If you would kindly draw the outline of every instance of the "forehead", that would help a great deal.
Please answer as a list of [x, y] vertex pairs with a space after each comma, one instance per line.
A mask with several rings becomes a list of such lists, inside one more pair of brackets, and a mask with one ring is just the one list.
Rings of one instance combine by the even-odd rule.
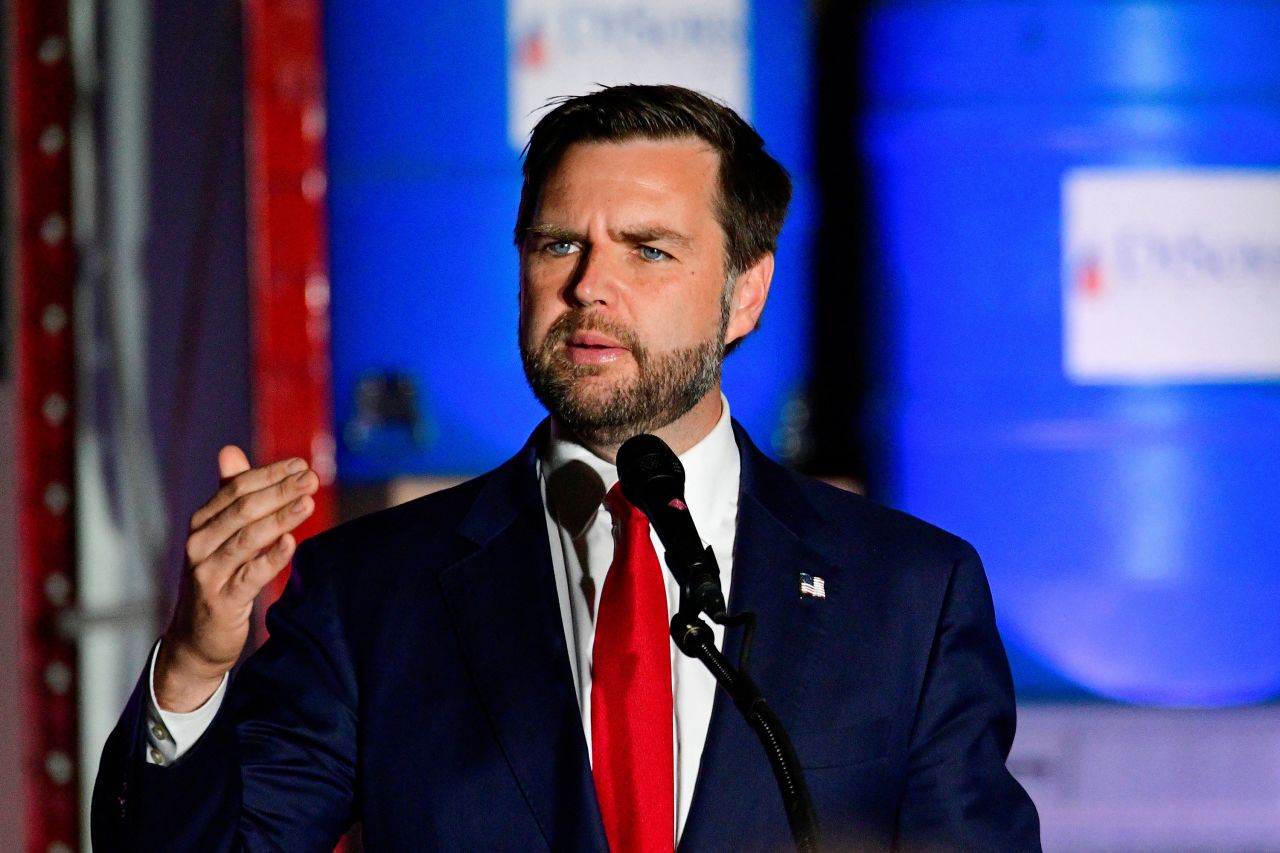
[[544, 215], [564, 206], [611, 203], [686, 208], [688, 213], [713, 213], [718, 189], [719, 154], [701, 139], [690, 137], [671, 139], [634, 139], [618, 142], [582, 142], [571, 144], [548, 174], [539, 198], [539, 209]]

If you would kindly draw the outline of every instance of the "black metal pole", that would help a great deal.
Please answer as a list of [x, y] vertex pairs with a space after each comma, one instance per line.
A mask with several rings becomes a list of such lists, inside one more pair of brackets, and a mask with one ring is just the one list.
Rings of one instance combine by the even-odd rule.
[[766, 752], [782, 797], [792, 837], [798, 851], [802, 853], [816, 853], [818, 846], [818, 829], [816, 816], [803, 774], [785, 729], [750, 677], [734, 668], [715, 646], [711, 629], [695, 614], [686, 614], [683, 610], [672, 619], [671, 635], [684, 655], [700, 659], [733, 700], [735, 705], [755, 732]]

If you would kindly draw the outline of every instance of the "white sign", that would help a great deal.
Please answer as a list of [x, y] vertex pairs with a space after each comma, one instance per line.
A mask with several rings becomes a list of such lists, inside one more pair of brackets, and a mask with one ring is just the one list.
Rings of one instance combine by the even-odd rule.
[[625, 83], [664, 83], [684, 86], [722, 100], [750, 121], [748, 26], [747, 0], [644, 0], [507, 0], [508, 128], [511, 145], [520, 150], [550, 98], [587, 93], [601, 85]]
[[1280, 171], [1237, 169], [1082, 169], [1067, 174], [1063, 186], [1064, 367], [1069, 378], [1081, 383], [1258, 381], [1280, 378]]

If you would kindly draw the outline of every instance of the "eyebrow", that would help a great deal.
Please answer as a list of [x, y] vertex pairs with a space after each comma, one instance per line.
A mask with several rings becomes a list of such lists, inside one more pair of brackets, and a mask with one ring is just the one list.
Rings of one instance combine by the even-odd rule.
[[[640, 244], [663, 242], [685, 248], [691, 247], [691, 240], [679, 232], [658, 224], [643, 223], [609, 234], [612, 238], [621, 242]], [[571, 228], [548, 223], [535, 223], [527, 228], [525, 236], [569, 242], [587, 242], [586, 235]]]
[[525, 233], [527, 237], [545, 238], [568, 242], [581, 242], [585, 240], [584, 236], [570, 228], [544, 223], [539, 223], [528, 226]]
[[689, 249], [691, 243], [690, 239], [681, 233], [657, 224], [640, 224], [612, 235], [616, 239], [620, 238], [624, 242], [640, 244], [645, 243], [663, 242]]

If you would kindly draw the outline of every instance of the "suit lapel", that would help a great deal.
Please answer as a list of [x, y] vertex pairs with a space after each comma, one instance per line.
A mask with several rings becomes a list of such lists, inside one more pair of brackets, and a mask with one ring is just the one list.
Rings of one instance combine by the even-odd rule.
[[597, 804], [559, 611], [542, 503], [535, 469], [535, 438], [523, 452], [491, 475], [459, 531], [480, 546], [476, 552], [441, 572], [440, 582], [470, 673], [512, 771], [551, 850], [580, 849], [608, 850]]
[[[440, 584], [471, 675], [511, 769], [550, 849], [607, 851], [561, 622], [536, 466], [537, 433], [521, 453], [489, 476], [459, 532], [479, 546], [475, 552], [440, 572]], [[828, 627], [826, 602], [799, 596], [798, 575], [803, 571], [825, 576], [838, 572], [805, 543], [806, 528], [820, 521], [792, 480], [775, 464], [764, 458], [735, 423], [742, 468], [730, 609], [758, 614], [750, 673], [789, 730], [804, 716], [809, 670], [818, 664]], [[785, 817], [768, 762], [758, 740], [721, 689], [717, 691], [692, 804], [680, 844], [680, 850], [722, 849], [734, 839], [751, 839], [752, 846], [786, 848], [790, 843]], [[724, 653], [736, 664], [741, 646], [741, 630], [727, 631]]]
[[[826, 577], [836, 571], [804, 542], [805, 527], [819, 520], [791, 479], [777, 466], [763, 457], [735, 422], [742, 463], [742, 471], [730, 601], [730, 612], [753, 611], [758, 620], [750, 658], [750, 674], [789, 732], [803, 719], [811, 668], [819, 664], [828, 626], [826, 602], [799, 594], [800, 571]], [[680, 844], [680, 850], [723, 849], [730, 838], [749, 838], [753, 847], [786, 849], [791, 843], [779, 793], [764, 752], [755, 735], [722, 689], [717, 690], [693, 799]], [[741, 648], [741, 629], [728, 630], [723, 651], [736, 666]]]

